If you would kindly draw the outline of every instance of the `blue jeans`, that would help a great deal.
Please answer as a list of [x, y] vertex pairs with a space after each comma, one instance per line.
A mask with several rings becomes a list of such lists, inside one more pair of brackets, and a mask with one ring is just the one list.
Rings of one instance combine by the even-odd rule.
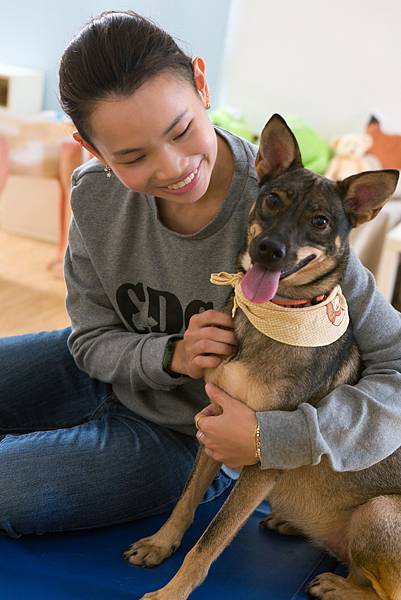
[[[198, 448], [196, 439], [159, 426], [136, 415], [117, 400], [110, 385], [92, 379], [77, 368], [66, 345], [69, 329], [59, 331], [38, 333], [0, 339], [0, 530], [12, 537], [35, 533], [56, 532], [104, 526], [125, 522], [170, 510], [178, 499], [192, 467]], [[221, 470], [202, 501], [211, 501], [231, 485], [232, 481]]]

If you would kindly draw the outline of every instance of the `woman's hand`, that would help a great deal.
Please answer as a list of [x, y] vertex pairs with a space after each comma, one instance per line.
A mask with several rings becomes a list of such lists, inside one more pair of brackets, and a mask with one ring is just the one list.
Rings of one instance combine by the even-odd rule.
[[174, 352], [170, 366], [172, 371], [187, 375], [192, 378], [198, 379], [203, 377], [205, 369], [217, 367], [223, 360], [234, 352], [237, 342], [233, 329], [235, 323], [229, 314], [213, 310], [208, 310], [192, 316], [182, 339], [176, 342]]
[[204, 447], [207, 454], [215, 460], [223, 463], [230, 468], [236, 468], [257, 463], [255, 440], [255, 433], [257, 421], [255, 412], [242, 402], [232, 397], [215, 385], [207, 383], [205, 389], [212, 403], [195, 416], [195, 422], [198, 426], [197, 439]]

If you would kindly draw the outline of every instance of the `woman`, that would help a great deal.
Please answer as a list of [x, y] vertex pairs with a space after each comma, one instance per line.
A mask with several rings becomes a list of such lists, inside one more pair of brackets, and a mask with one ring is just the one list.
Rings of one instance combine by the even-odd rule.
[[[229, 467], [256, 463], [255, 430], [259, 422], [261, 439], [261, 468], [289, 468], [318, 463], [324, 453], [338, 470], [362, 469], [389, 456], [400, 444], [401, 324], [399, 314], [382, 299], [372, 280], [353, 253], [343, 283], [358, 344], [366, 367], [357, 386], [342, 386], [321, 401], [317, 409], [305, 403], [293, 412], [276, 411], [256, 413], [214, 386], [202, 386], [203, 369], [217, 365], [236, 350], [232, 318], [222, 312], [228, 289], [209, 284], [210, 272], [233, 271], [245, 234], [247, 216], [258, 189], [254, 167], [256, 147], [210, 124], [206, 111], [210, 104], [204, 61], [197, 57], [192, 62], [166, 33], [135, 13], [106, 13], [90, 22], [66, 48], [60, 65], [60, 95], [62, 107], [78, 128], [74, 138], [97, 157], [73, 173], [72, 216], [65, 266], [71, 330], [4, 339], [0, 346], [3, 379], [0, 390], [1, 445], [0, 479], [6, 492], [0, 502], [0, 527], [9, 535], [78, 529], [122, 522], [167, 510], [176, 503], [198, 450], [193, 417], [200, 416], [198, 437], [209, 454]], [[226, 469], [219, 474], [203, 500], [207, 502], [232, 484]], [[205, 409], [210, 399], [224, 408], [222, 416], [213, 416], [213, 406]], [[346, 427], [338, 432], [333, 424], [339, 409]]]

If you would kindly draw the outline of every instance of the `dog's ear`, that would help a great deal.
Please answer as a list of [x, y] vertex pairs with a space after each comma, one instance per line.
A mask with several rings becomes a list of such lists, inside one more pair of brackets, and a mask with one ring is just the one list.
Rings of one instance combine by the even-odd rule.
[[399, 176], [399, 170], [389, 170], [371, 171], [365, 172], [351, 176], [338, 183], [343, 199], [344, 207], [353, 227], [355, 227], [374, 218], [394, 192], [396, 188]]
[[293, 167], [302, 167], [302, 160], [298, 144], [295, 137], [283, 118], [279, 114], [274, 114], [267, 123], [264, 128], [261, 135], [259, 148], [256, 159], [256, 169], [259, 181], [279, 175], [282, 172]]

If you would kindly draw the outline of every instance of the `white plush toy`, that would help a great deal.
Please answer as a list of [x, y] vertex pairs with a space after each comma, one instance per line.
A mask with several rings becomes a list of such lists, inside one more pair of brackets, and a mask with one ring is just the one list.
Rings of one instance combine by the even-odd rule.
[[333, 139], [331, 146], [335, 153], [329, 164], [328, 170], [324, 175], [330, 179], [337, 180], [341, 180], [347, 177], [363, 171], [381, 169], [380, 161], [373, 155], [366, 154], [367, 150], [371, 147], [373, 140], [369, 134], [344, 134]]

